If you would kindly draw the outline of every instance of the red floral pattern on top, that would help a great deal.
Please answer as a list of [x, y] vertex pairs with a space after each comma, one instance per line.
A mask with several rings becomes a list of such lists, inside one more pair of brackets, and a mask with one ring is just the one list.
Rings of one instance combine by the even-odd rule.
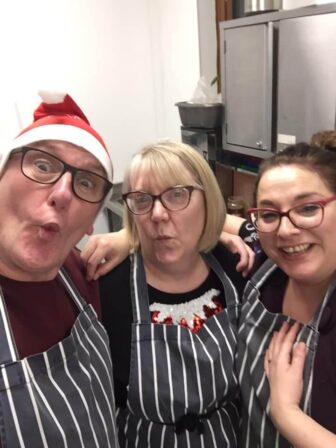
[[179, 304], [169, 304], [154, 303], [150, 306], [151, 316], [151, 322], [156, 324], [177, 325], [185, 326], [195, 333], [199, 331], [208, 318], [222, 311], [224, 308], [219, 298], [220, 291], [212, 289], [201, 296], [191, 301]]

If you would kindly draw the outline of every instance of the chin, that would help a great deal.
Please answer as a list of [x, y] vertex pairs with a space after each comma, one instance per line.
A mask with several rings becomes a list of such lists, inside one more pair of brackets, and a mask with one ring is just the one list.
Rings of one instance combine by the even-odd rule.
[[168, 256], [161, 256], [159, 255], [155, 257], [158, 263], [159, 262], [160, 264], [169, 265], [175, 263], [176, 263], [180, 260], [176, 257]]
[[56, 257], [49, 254], [40, 253], [36, 254], [29, 254], [29, 256], [23, 257], [21, 260], [21, 267], [28, 273], [39, 275], [45, 273], [49, 276], [56, 275], [62, 263], [60, 261], [60, 257]]
[[301, 265], [295, 266], [284, 263], [278, 266], [287, 274], [289, 278], [296, 281], [308, 284], [314, 284], [320, 281], [316, 278], [316, 274], [320, 272], [320, 269], [317, 267], [307, 266]]
[[166, 250], [162, 251], [156, 251], [154, 255], [156, 260], [160, 263], [168, 265], [175, 263], [179, 263], [183, 259], [183, 255], [180, 251], [172, 250]]

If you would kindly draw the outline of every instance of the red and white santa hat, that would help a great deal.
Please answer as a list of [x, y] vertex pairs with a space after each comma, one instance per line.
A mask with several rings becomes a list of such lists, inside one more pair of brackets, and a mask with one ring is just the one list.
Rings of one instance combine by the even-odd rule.
[[82, 111], [70, 96], [66, 94], [58, 92], [40, 91], [39, 94], [42, 100], [42, 102], [34, 113], [34, 119], [33, 123], [24, 129], [14, 140], [12, 144], [7, 150], [1, 151], [0, 170], [0, 174], [3, 169], [10, 154], [14, 149], [44, 140], [59, 140], [74, 144], [82, 148], [92, 154], [102, 165], [106, 172], [108, 178], [112, 183], [113, 172], [112, 163], [108, 151], [104, 142], [100, 135], [91, 127], [88, 120]]

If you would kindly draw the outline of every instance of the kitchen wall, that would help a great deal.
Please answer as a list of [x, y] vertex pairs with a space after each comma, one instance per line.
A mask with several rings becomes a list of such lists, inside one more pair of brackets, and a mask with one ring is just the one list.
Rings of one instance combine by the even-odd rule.
[[120, 182], [125, 167], [131, 154], [143, 144], [161, 137], [179, 138], [179, 118], [174, 102], [190, 98], [199, 76], [199, 61], [197, 7], [195, 0], [98, 0], [60, 0], [56, 2], [41, 0], [12, 0], [0, 4], [0, 60], [1, 64], [0, 81], [0, 116], [2, 120], [0, 127], [2, 139], [30, 121], [32, 111], [38, 100], [35, 94], [37, 88], [54, 86], [68, 90], [83, 108], [94, 126], [102, 133], [114, 155], [116, 180]]
[[[200, 75], [197, 6], [196, 0], [56, 0], [12, 0], [0, 3], [0, 144], [4, 144], [24, 126], [31, 122], [32, 113], [39, 101], [35, 92], [40, 88], [58, 88], [69, 92], [84, 110], [93, 125], [104, 137], [113, 157], [115, 168], [115, 181], [120, 182], [131, 155], [144, 144], [165, 137], [180, 139], [180, 122], [175, 102], [190, 99]], [[107, 231], [104, 218], [101, 225], [98, 231]]]
[[213, 79], [217, 74], [217, 59], [216, 26], [216, 9], [215, 0], [197, 0], [198, 10], [199, 47], [200, 55], [200, 66], [201, 74], [205, 79], [209, 85]]

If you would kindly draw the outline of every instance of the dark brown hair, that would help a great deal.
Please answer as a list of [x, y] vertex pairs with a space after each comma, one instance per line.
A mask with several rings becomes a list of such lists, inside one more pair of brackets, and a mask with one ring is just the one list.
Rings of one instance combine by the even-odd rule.
[[321, 131], [314, 134], [313, 135], [311, 139], [311, 145], [316, 146], [322, 149], [324, 149], [336, 151], [336, 131], [334, 130], [328, 130], [324, 131]]
[[260, 166], [258, 175], [256, 179], [254, 195], [254, 201], [256, 205], [258, 187], [261, 179], [265, 172], [276, 167], [290, 165], [297, 165], [313, 172], [317, 174], [332, 192], [336, 193], [336, 152], [331, 150], [323, 149], [302, 142], [288, 147], [282, 151], [263, 161]]

